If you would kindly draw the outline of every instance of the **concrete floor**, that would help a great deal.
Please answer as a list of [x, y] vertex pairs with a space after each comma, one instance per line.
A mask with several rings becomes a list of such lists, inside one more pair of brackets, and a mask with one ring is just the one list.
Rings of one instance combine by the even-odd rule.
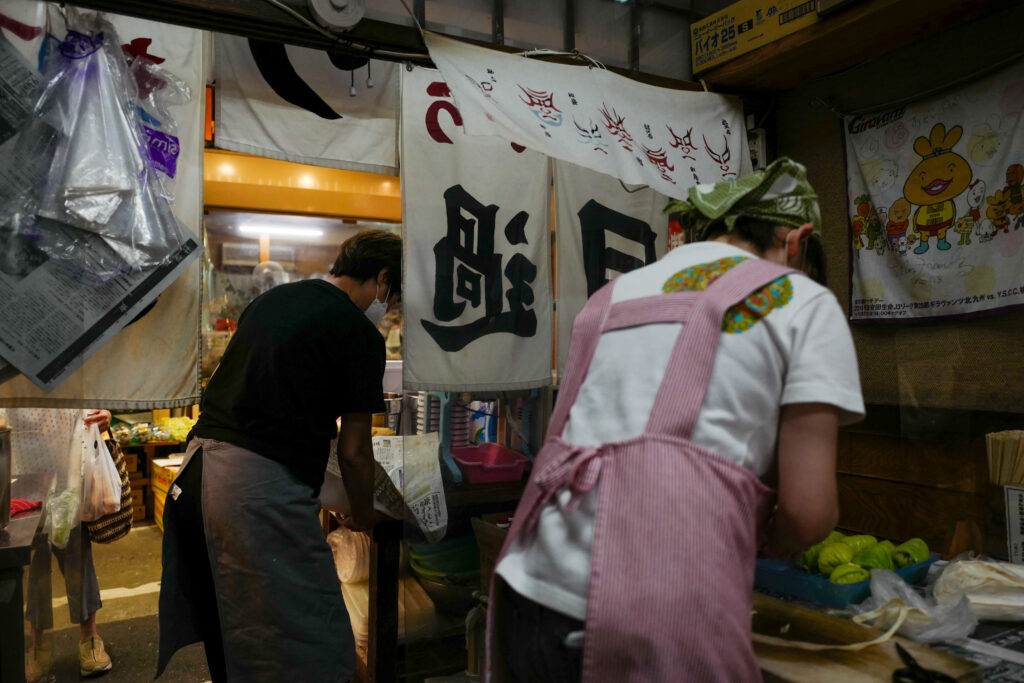
[[[133, 529], [127, 537], [107, 545], [93, 544], [93, 552], [103, 605], [98, 614], [98, 631], [105, 643], [114, 665], [112, 671], [96, 679], [108, 683], [138, 683], [152, 680], [155, 672], [158, 642], [157, 610], [161, 569], [161, 552], [162, 534], [155, 525], [149, 524]], [[54, 630], [50, 634], [54, 651], [54, 663], [49, 682], [63, 682], [79, 681], [77, 645], [79, 638], [79, 627], [69, 622], [66, 593], [63, 578], [54, 562], [53, 583]], [[196, 644], [180, 651], [175, 655], [161, 679], [160, 683], [201, 683], [209, 680], [202, 644]]]

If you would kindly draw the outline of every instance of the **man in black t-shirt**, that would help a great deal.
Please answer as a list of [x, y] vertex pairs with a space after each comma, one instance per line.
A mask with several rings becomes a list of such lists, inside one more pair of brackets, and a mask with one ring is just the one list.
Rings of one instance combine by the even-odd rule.
[[158, 675], [176, 649], [203, 639], [213, 681], [345, 681], [354, 671], [353, 638], [330, 552], [319, 525], [319, 494], [332, 440], [337, 434], [339, 466], [351, 505], [351, 526], [367, 529], [372, 523], [373, 453], [371, 439], [372, 413], [383, 411], [384, 340], [375, 326], [389, 305], [399, 299], [401, 287], [401, 239], [384, 230], [365, 230], [343, 243], [328, 279], [302, 281], [275, 287], [254, 300], [240, 317], [238, 327], [203, 396], [200, 417], [190, 437], [186, 459], [165, 506], [164, 571], [160, 601], [161, 642]]

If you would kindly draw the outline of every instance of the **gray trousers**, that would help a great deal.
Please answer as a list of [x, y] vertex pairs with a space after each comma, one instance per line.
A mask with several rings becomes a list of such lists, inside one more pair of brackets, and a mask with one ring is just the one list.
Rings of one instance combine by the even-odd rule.
[[34, 628], [44, 630], [53, 629], [52, 592], [52, 555], [56, 557], [65, 582], [71, 623], [79, 624], [103, 606], [91, 550], [91, 541], [83, 524], [70, 533], [66, 549], [51, 547], [46, 535], [37, 535], [33, 543], [31, 564], [29, 569], [26, 602], [26, 618]]

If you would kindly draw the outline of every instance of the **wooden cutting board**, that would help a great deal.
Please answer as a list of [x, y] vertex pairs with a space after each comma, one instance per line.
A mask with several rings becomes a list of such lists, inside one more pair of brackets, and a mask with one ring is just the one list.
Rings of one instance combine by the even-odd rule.
[[[857, 651], [830, 650], [815, 652], [755, 643], [754, 647], [766, 681], [782, 681], [794, 683], [819, 683], [823, 681], [840, 681], [847, 683], [890, 681], [894, 671], [905, 666], [894, 647], [897, 640], [924, 668], [943, 672], [960, 682], [982, 681], [982, 669], [973, 663], [902, 638], [895, 639]], [[753, 603], [753, 629], [755, 633], [811, 643], [844, 644], [871, 640], [879, 636], [879, 631], [815, 610], [755, 593]]]

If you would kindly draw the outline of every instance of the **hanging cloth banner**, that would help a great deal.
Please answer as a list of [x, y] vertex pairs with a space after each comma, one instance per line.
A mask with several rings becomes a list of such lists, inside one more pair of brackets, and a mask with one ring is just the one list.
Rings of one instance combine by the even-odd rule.
[[394, 175], [397, 171], [398, 64], [328, 54], [328, 52], [221, 34], [215, 35], [216, 121], [215, 145], [220, 148], [305, 164]]
[[916, 320], [984, 313], [1024, 305], [1024, 118], [1024, 65], [1023, 61], [998, 73], [930, 99], [869, 116], [860, 116], [844, 120], [847, 167], [852, 271], [850, 320]]
[[479, 47], [428, 32], [424, 34], [431, 57], [448, 83], [465, 120], [464, 127], [466, 134], [499, 136], [546, 155], [617, 177], [630, 184], [645, 184], [670, 197], [683, 198], [692, 185], [737, 178], [752, 171], [740, 100], [715, 94], [671, 90], [643, 84], [602, 69], [549, 63]]
[[557, 328], [558, 368], [560, 377], [565, 368], [573, 322], [590, 296], [606, 283], [621, 274], [647, 265], [661, 258], [669, 250], [669, 216], [661, 212], [670, 199], [647, 187], [628, 188], [615, 178], [559, 160], [555, 165], [555, 183], [557, 270]]
[[[199, 341], [202, 268], [197, 258], [159, 296], [154, 307], [127, 328], [120, 329], [126, 320], [121, 320], [97, 338], [86, 354], [96, 352], [48, 393], [0, 360], [0, 406], [15, 406], [144, 409], [195, 405], [200, 395]], [[105, 13], [103, 17], [114, 25], [126, 55], [150, 60], [185, 83], [192, 97], [187, 103], [169, 106], [169, 112], [178, 126], [179, 153], [176, 159], [174, 214], [196, 235], [202, 235], [202, 145], [203, 141], [206, 34], [198, 30]], [[42, 44], [48, 33], [58, 39], [64, 37], [63, 19], [57, 5], [13, 0], [0, 0], [0, 24], [4, 38], [31, 64], [39, 64]], [[125, 304], [130, 312], [140, 306], [139, 290], [125, 292]], [[200, 252], [197, 244], [186, 260], [191, 260]], [[94, 299], [108, 293], [107, 288], [93, 293]], [[141, 301], [156, 297], [152, 289]], [[76, 367], [79, 361], [71, 359], [67, 366]]]
[[414, 67], [402, 73], [402, 180], [405, 276], [403, 301], [404, 333], [404, 387], [408, 390], [473, 391], [528, 389], [552, 383], [552, 308], [550, 275], [549, 162], [541, 153], [514, 150], [507, 141], [463, 136], [457, 129], [463, 119], [438, 71]]

